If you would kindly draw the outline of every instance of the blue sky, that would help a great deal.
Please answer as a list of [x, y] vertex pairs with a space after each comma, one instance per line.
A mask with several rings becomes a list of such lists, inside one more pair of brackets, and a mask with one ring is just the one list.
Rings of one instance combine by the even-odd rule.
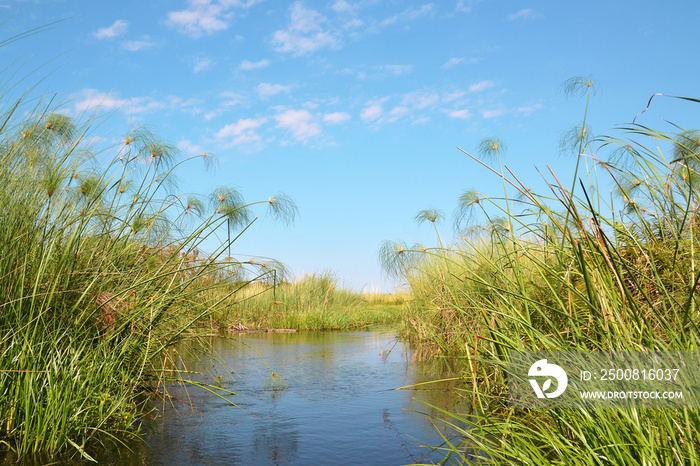
[[[91, 135], [114, 142], [131, 126], [143, 124], [190, 155], [209, 151], [220, 159], [215, 173], [194, 168], [179, 174], [183, 190], [204, 193], [222, 184], [238, 187], [248, 201], [261, 200], [281, 191], [295, 199], [300, 212], [293, 226], [285, 228], [264, 219], [256, 223], [233, 247], [235, 257], [266, 256], [283, 261], [295, 275], [331, 269], [347, 287], [391, 289], [395, 283], [381, 276], [376, 250], [385, 238], [435, 244], [433, 231], [412, 221], [418, 210], [434, 207], [450, 215], [462, 190], [472, 188], [488, 195], [499, 195], [501, 182], [455, 149], [473, 150], [486, 137], [498, 136], [509, 144], [504, 162], [529, 185], [542, 186], [534, 167], [550, 166], [565, 179], [574, 161], [559, 154], [559, 138], [568, 128], [581, 123], [586, 99], [563, 95], [560, 85], [571, 77], [592, 75], [597, 84], [588, 119], [595, 135], [632, 120], [655, 92], [700, 98], [697, 30], [700, 2], [602, 1], [409, 1], [351, 0], [322, 1], [222, 0], [128, 1], [110, 2], [49, 0], [0, 2], [2, 39], [61, 19], [52, 29], [0, 48], [0, 58], [6, 64], [16, 61], [37, 93], [55, 96], [63, 111], [77, 117], [94, 114], [109, 116]], [[697, 128], [697, 105], [670, 99], [659, 99], [639, 122], [660, 129], [670, 129], [664, 118], [687, 128]], [[448, 239], [453, 233], [447, 220], [440, 229]]]

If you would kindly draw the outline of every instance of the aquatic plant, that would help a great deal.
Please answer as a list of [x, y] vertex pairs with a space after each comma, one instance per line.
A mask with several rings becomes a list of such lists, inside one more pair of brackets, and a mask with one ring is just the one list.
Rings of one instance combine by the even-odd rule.
[[321, 273], [304, 275], [287, 282], [282, 274], [258, 276], [253, 280], [239, 283], [249, 285], [244, 287], [233, 286], [236, 290], [234, 298], [218, 308], [214, 316], [220, 328], [234, 330], [261, 329], [333, 330], [365, 327], [374, 324], [388, 324], [399, 320], [402, 312], [403, 297], [399, 295], [370, 294], [353, 292], [338, 286], [338, 279], [331, 271]]
[[264, 201], [247, 203], [237, 191], [227, 190], [227, 199], [208, 212], [198, 197], [183, 198], [171, 182], [181, 166], [207, 159], [207, 154], [182, 159], [175, 147], [142, 128], [131, 129], [120, 144], [98, 155], [91, 151], [86, 133], [70, 118], [28, 98], [7, 104], [0, 110], [0, 272], [0, 445], [17, 453], [74, 451], [87, 460], [99, 437], [136, 434], [143, 404], [165, 378], [164, 354], [196, 323], [207, 320], [212, 311], [233, 297], [234, 291], [213, 293], [228, 287], [241, 268], [259, 266], [256, 262], [221, 260], [231, 241], [222, 242], [207, 254], [202, 253], [206, 244], [218, 244], [213, 237], [225, 225], [239, 234], [254, 221], [247, 214], [259, 204], [273, 205], [271, 213], [290, 221], [296, 209], [291, 199], [281, 195]]
[[[507, 368], [510, 351], [697, 351], [699, 339], [698, 286], [700, 279], [697, 263], [698, 239], [697, 213], [700, 203], [697, 160], [700, 153], [697, 132], [674, 126], [670, 132], [657, 131], [636, 123], [621, 125], [614, 134], [591, 139], [584, 116], [583, 125], [569, 134], [568, 146], [577, 158], [572, 184], [567, 189], [552, 171], [545, 175], [548, 192], [536, 194], [501, 164], [487, 168], [504, 182], [504, 196], [496, 200], [470, 189], [461, 197], [454, 216], [460, 235], [448, 246], [438, 237], [436, 247], [397, 248], [395, 242], [385, 242], [380, 259], [389, 273], [401, 275], [410, 286], [412, 297], [402, 333], [409, 339], [442, 354], [466, 354], [463, 397], [472, 403], [471, 413], [441, 411], [452, 419], [454, 437], [444, 439], [444, 464], [694, 464], [700, 461], [698, 437], [700, 417], [693, 409], [572, 409], [522, 410], [507, 406]], [[576, 78], [565, 87], [586, 95], [586, 115], [593, 82]], [[509, 202], [508, 189], [517, 192], [517, 211]], [[606, 185], [613, 187], [608, 200], [602, 196]], [[586, 167], [586, 182], [578, 176], [581, 167]], [[464, 150], [476, 163], [486, 163]], [[479, 146], [493, 147], [492, 139]]]

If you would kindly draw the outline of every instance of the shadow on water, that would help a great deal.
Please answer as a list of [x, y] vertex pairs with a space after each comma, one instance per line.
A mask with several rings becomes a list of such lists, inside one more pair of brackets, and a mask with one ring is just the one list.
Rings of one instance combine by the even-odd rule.
[[[101, 464], [188, 465], [242, 465], [325, 464], [398, 465], [419, 462], [437, 462], [442, 456], [421, 445], [440, 445], [443, 441], [436, 429], [449, 434], [446, 424], [440, 422], [441, 409], [468, 413], [469, 407], [460, 394], [460, 381], [446, 381], [397, 391], [393, 389], [427, 381], [458, 375], [460, 362], [437, 358], [418, 362], [408, 345], [398, 341], [392, 332], [380, 330], [351, 332], [255, 333], [224, 337], [209, 337], [194, 344], [177, 347], [177, 369], [190, 372], [186, 376], [193, 381], [235, 392], [236, 396], [221, 392], [221, 398], [204, 389], [175, 383], [163, 387], [170, 396], [167, 402], [151, 403], [155, 413], [143, 422], [144, 439], [128, 443], [131, 451], [114, 445], [98, 454]], [[23, 462], [34, 465], [55, 461], [59, 464], [80, 464], [84, 462], [43, 458], [40, 462]]]

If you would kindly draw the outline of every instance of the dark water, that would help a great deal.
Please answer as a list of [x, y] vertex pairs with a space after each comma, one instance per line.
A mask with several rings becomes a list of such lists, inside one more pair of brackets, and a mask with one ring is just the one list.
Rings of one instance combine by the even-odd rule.
[[[437, 462], [442, 456], [420, 445], [440, 445], [443, 440], [425, 413], [440, 417], [438, 412], [420, 400], [443, 409], [468, 410], [455, 391], [456, 382], [449, 382], [396, 391], [391, 389], [451, 375], [450, 364], [443, 360], [416, 362], [409, 348], [387, 331], [360, 331], [356, 332], [318, 332], [246, 334], [230, 338], [215, 337], [205, 340], [198, 351], [179, 348], [180, 368], [201, 373], [188, 375], [192, 380], [219, 385], [238, 394], [224, 399], [202, 389], [169, 385], [167, 392], [175, 398], [170, 407], [159, 406], [159, 416], [144, 423], [145, 441], [130, 446], [134, 452], [120, 451], [119, 459], [108, 458], [110, 464], [183, 465], [398, 465], [419, 462]], [[436, 425], [444, 431], [446, 426], [438, 421]]]

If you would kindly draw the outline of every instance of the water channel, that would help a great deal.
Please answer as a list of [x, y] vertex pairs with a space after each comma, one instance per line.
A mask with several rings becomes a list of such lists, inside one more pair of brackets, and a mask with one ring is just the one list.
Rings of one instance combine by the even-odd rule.
[[437, 462], [442, 456], [421, 445], [440, 445], [443, 441], [437, 429], [447, 430], [436, 408], [468, 412], [468, 405], [461, 401], [455, 381], [418, 386], [413, 389], [392, 390], [401, 387], [454, 375], [453, 362], [437, 359], [417, 361], [408, 345], [396, 339], [392, 331], [382, 329], [371, 331], [275, 333], [255, 333], [206, 338], [195, 352], [184, 346], [178, 348], [181, 369], [196, 372], [188, 375], [192, 380], [220, 386], [237, 394], [221, 398], [205, 390], [173, 384], [167, 387], [172, 400], [158, 415], [144, 423], [145, 439], [132, 446], [132, 453], [121, 451], [117, 464], [168, 465], [395, 465]]

